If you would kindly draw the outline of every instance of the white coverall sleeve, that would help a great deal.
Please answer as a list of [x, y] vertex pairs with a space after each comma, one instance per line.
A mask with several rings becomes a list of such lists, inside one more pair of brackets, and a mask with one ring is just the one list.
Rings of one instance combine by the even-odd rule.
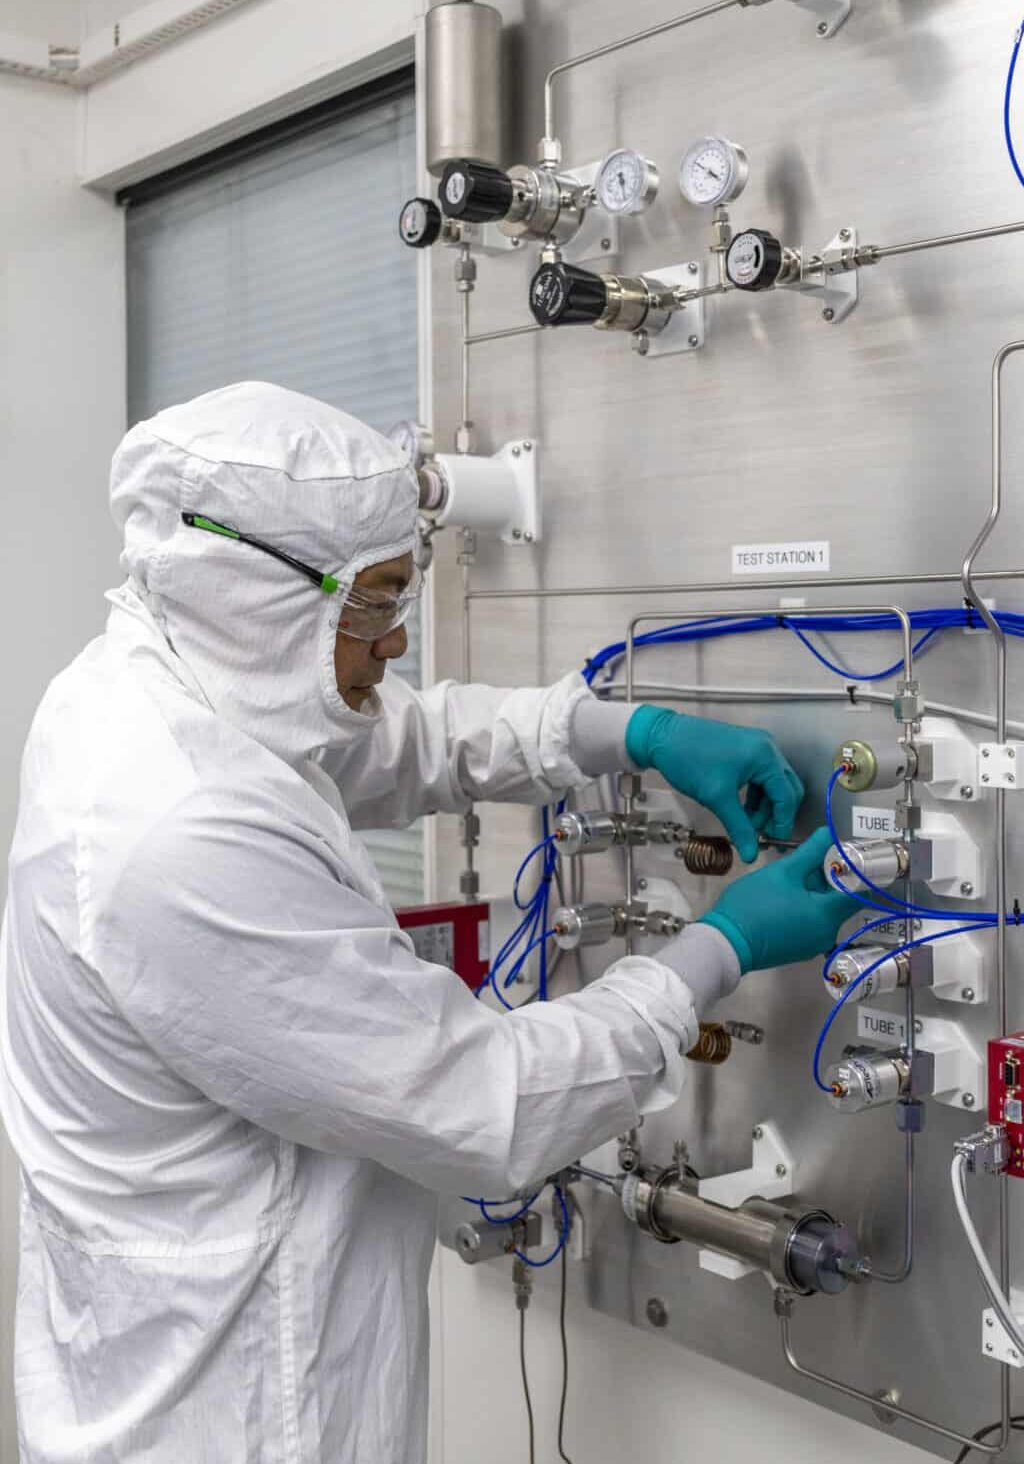
[[578, 673], [573, 673], [548, 688], [502, 689], [444, 681], [420, 693], [393, 675], [386, 677], [380, 692], [384, 711], [373, 737], [343, 752], [325, 752], [322, 765], [341, 790], [347, 813], [355, 828], [405, 827], [425, 812], [461, 812], [473, 801], [541, 804], [554, 802], [569, 789], [583, 787], [603, 767], [580, 765], [594, 737], [585, 735], [581, 749], [575, 726], [581, 703], [594, 713], [586, 721], [587, 732], [602, 715], [611, 725], [613, 743], [620, 735], [621, 708], [601, 705]]
[[[344, 862], [317, 834], [248, 792], [228, 799], [197, 790], [137, 844], [103, 906], [90, 917], [92, 959], [124, 1017], [167, 1065], [213, 1101], [270, 1131], [307, 1146], [372, 1159], [432, 1189], [503, 1196], [528, 1184], [635, 1124], [637, 1116], [670, 1105], [684, 1084], [684, 1053], [698, 1038], [698, 1024], [689, 988], [671, 968], [650, 958], [626, 958], [581, 993], [502, 1017], [479, 1002], [450, 971], [422, 962], [386, 912], [346, 883]], [[718, 947], [696, 941], [697, 964], [722, 961]]]

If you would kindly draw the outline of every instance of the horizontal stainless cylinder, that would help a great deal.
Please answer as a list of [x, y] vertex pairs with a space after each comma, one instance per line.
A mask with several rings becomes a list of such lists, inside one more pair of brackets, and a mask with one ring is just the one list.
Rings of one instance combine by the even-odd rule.
[[849, 1232], [824, 1211], [811, 1209], [797, 1214], [762, 1198], [751, 1198], [735, 1209], [700, 1198], [695, 1181], [677, 1178], [675, 1169], [655, 1175], [628, 1175], [619, 1183], [623, 1208], [629, 1218], [663, 1242], [685, 1241], [725, 1254], [767, 1273], [780, 1285], [805, 1294], [817, 1291], [839, 1292], [847, 1285], [847, 1270], [857, 1250]]
[[855, 840], [843, 841], [842, 851], [835, 845], [831, 846], [823, 862], [824, 874], [831, 884], [833, 874], [849, 888], [858, 891], [865, 886], [864, 875], [872, 883], [882, 888], [887, 888], [909, 873], [909, 853], [905, 844], [898, 840], [881, 839], [861, 842]]
[[586, 945], [603, 944], [624, 932], [624, 914], [613, 907], [598, 903], [588, 903], [570, 907], [562, 907], [553, 912], [552, 925], [556, 945], [563, 950], [573, 950]]
[[507, 171], [513, 190], [512, 202], [499, 227], [508, 237], [550, 240], [560, 244], [567, 243], [577, 232], [583, 219], [582, 188], [572, 179], [559, 177], [551, 172], [522, 165], [515, 165]]
[[665, 327], [671, 313], [661, 304], [664, 290], [659, 282], [643, 276], [631, 277], [604, 275], [607, 294], [607, 305], [604, 313], [596, 323], [598, 328], [631, 331], [643, 328], [654, 335]]
[[[895, 991], [910, 984], [910, 961], [907, 955], [889, 955], [886, 947], [875, 945], [852, 946], [833, 960], [827, 980], [831, 992], [838, 1001], [846, 990], [857, 982], [848, 999], [857, 1002]], [[863, 976], [877, 962], [882, 962], [869, 976]]]
[[914, 760], [905, 745], [895, 740], [875, 745], [858, 740], [852, 740], [843, 744], [836, 753], [833, 766], [846, 768], [837, 781], [846, 791], [859, 792], [873, 788], [890, 789], [897, 787], [909, 776], [914, 776]]
[[877, 1107], [895, 1103], [910, 1092], [911, 1067], [904, 1054], [899, 1050], [892, 1052], [869, 1052], [848, 1055], [828, 1068], [825, 1074], [825, 1082], [832, 1090], [826, 1100], [839, 1111], [854, 1113]]
[[494, 164], [501, 162], [501, 15], [496, 9], [473, 0], [456, 0], [428, 9], [425, 20], [426, 133], [427, 167], [435, 177], [442, 173], [447, 162], [462, 157]]
[[553, 835], [556, 852], [563, 855], [573, 856], [604, 851], [623, 841], [622, 836], [624, 820], [621, 815], [604, 812], [573, 812], [560, 815], [555, 821]]

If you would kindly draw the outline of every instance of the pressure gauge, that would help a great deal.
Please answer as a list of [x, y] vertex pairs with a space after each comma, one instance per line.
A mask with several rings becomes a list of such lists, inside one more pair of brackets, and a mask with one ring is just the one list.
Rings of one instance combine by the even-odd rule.
[[749, 163], [744, 149], [722, 137], [706, 136], [694, 142], [683, 157], [679, 172], [679, 185], [684, 198], [693, 205], [701, 207], [716, 207], [734, 200], [743, 190], [749, 177]]
[[433, 244], [440, 234], [443, 222], [441, 213], [438, 207], [432, 200], [420, 197], [415, 197], [408, 200], [403, 206], [400, 214], [399, 227], [400, 235], [404, 243], [413, 248], [425, 248]]
[[650, 161], [632, 149], [617, 149], [608, 155], [602, 164], [596, 180], [596, 193], [599, 204], [608, 214], [637, 214], [642, 212], [655, 200], [660, 182], [657, 167]]

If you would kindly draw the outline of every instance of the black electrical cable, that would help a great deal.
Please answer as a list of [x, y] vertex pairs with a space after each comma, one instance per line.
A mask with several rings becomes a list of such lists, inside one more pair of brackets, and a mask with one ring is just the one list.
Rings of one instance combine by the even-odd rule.
[[[984, 1443], [991, 1434], [999, 1432], [1001, 1425], [1000, 1421], [979, 1429], [972, 1435], [976, 1443]], [[956, 1457], [954, 1464], [964, 1464], [975, 1450], [965, 1445]], [[1010, 1421], [1011, 1431], [1024, 1431], [1024, 1415], [1014, 1415]]]
[[527, 1411], [529, 1434], [529, 1458], [530, 1464], [535, 1464], [535, 1439], [534, 1416], [526, 1366], [525, 1333], [525, 1324], [526, 1312], [524, 1307], [520, 1312], [520, 1362], [524, 1396]]
[[562, 1385], [558, 1423], [558, 1455], [565, 1464], [573, 1464], [564, 1448], [564, 1433], [569, 1373], [568, 1350], [566, 1327], [567, 1269], [567, 1248], [563, 1247], [561, 1263], [560, 1303], [559, 1320], [562, 1355]]

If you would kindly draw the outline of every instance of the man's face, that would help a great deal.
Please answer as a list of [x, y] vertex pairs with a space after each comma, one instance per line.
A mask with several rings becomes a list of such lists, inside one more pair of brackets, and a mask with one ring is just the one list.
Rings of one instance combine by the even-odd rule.
[[[334, 661], [338, 691], [349, 708], [360, 712], [373, 689], [382, 680], [387, 660], [400, 658], [408, 647], [405, 625], [399, 625], [372, 641], [359, 640], [339, 631], [335, 642]], [[413, 556], [409, 554], [365, 568], [355, 577], [354, 588], [382, 597], [397, 597], [407, 589], [413, 575]]]

